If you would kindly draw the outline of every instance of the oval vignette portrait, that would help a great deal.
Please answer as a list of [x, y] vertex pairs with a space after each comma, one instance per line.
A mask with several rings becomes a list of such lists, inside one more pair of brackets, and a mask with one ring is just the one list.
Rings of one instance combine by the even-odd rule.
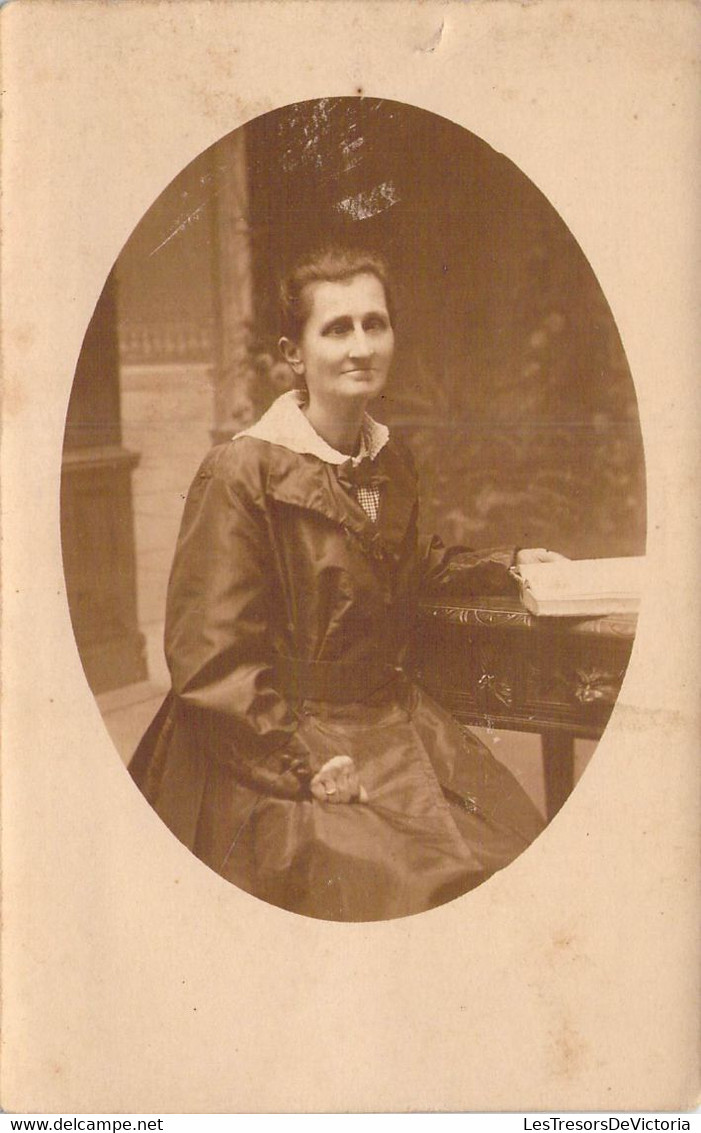
[[610, 308], [575, 237], [537, 187], [509, 160], [463, 127], [407, 104], [354, 96], [289, 105], [244, 124], [199, 155], [161, 192], [116, 258], [84, 337], [68, 407], [62, 467], [61, 533], [68, 602], [82, 665], [109, 734], [137, 788], [173, 834], [211, 870], [262, 901], [310, 917], [336, 921], [377, 921], [419, 913], [468, 893], [520, 855], [561, 808], [586, 768], [615, 704], [633, 644], [645, 544], [644, 459], [634, 386]]

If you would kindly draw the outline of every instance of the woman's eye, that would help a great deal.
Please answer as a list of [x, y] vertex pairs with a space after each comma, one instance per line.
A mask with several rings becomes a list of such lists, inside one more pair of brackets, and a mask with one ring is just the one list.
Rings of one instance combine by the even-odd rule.
[[369, 331], [383, 331], [387, 329], [387, 321], [378, 317], [377, 318], [373, 318], [367, 321], [364, 328]]

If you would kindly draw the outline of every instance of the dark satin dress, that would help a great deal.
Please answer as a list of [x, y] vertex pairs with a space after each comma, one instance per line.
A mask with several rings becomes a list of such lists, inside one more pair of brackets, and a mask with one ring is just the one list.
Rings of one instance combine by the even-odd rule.
[[[412, 460], [405, 450], [390, 439], [371, 463], [381, 489], [379, 515], [374, 524], [353, 496], [346, 473], [314, 455], [245, 435], [211, 451], [190, 489], [170, 581], [166, 625], [166, 650], [173, 688], [129, 767], [140, 789], [172, 832], [213, 870], [256, 897], [300, 914], [333, 920], [364, 921], [404, 916], [428, 909], [469, 891], [519, 855], [542, 829], [542, 818], [516, 781], [476, 737], [461, 727], [402, 671], [401, 667], [421, 589], [501, 593], [511, 584], [504, 563], [445, 550], [437, 539], [421, 554], [417, 538], [417, 484]], [[353, 757], [369, 802], [332, 805], [312, 799], [309, 785], [312, 775], [336, 753]]]

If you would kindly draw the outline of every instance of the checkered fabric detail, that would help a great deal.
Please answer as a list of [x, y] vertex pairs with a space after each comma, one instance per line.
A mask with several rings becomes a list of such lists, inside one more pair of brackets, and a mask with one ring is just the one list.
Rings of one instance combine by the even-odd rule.
[[365, 512], [373, 522], [377, 522], [379, 507], [380, 489], [362, 487], [356, 489], [356, 495], [358, 502]]

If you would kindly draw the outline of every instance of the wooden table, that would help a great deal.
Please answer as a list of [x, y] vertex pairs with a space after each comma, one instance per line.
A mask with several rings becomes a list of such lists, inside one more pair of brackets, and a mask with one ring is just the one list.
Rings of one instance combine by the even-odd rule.
[[599, 739], [617, 698], [630, 655], [636, 628], [635, 614], [592, 618], [538, 618], [528, 613], [518, 599], [512, 598], [463, 599], [422, 603], [416, 636], [409, 663], [417, 680], [463, 724], [541, 733], [547, 815], [551, 820], [573, 789], [574, 781], [574, 738]]

